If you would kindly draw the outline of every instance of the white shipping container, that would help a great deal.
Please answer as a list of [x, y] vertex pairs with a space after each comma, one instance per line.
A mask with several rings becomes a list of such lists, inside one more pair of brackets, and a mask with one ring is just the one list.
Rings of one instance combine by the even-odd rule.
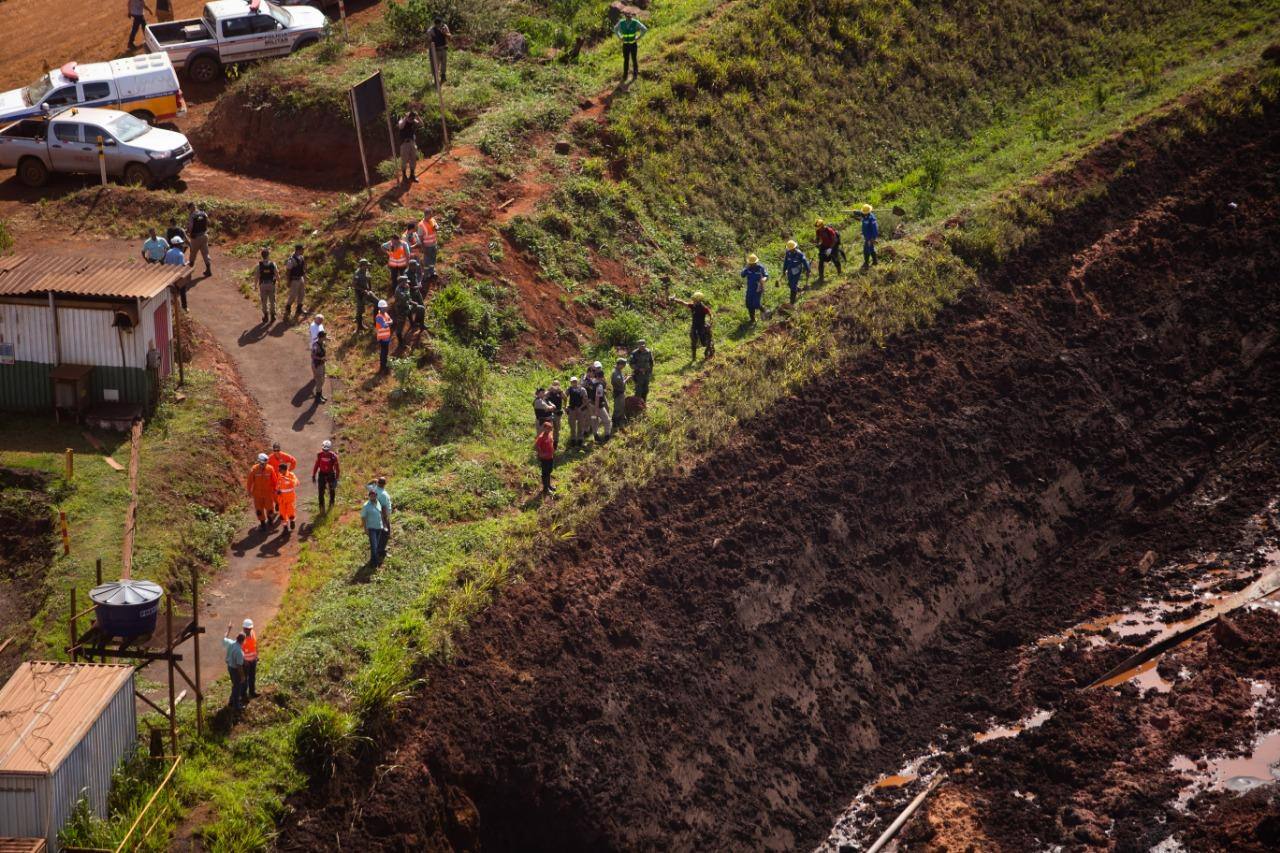
[[59, 849], [56, 837], [80, 799], [86, 798], [94, 815], [105, 818], [112, 774], [123, 758], [136, 748], [137, 730], [133, 667], [124, 665], [46, 662], [24, 662], [0, 691], [0, 836], [44, 838], [54, 853]]

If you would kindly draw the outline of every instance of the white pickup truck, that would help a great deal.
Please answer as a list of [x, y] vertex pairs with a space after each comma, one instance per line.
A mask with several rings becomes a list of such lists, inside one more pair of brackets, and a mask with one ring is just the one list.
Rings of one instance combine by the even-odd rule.
[[308, 6], [292, 6], [285, 8], [268, 0], [214, 0], [205, 4], [203, 17], [148, 25], [144, 34], [148, 51], [167, 53], [175, 67], [197, 82], [211, 82], [220, 75], [222, 67], [245, 61], [285, 55], [317, 42], [322, 37], [327, 20], [321, 10]]
[[102, 140], [107, 173], [130, 184], [147, 186], [164, 179], [176, 176], [193, 157], [193, 150], [185, 136], [177, 132], [156, 128], [129, 114], [118, 110], [98, 108], [70, 108], [48, 118], [28, 118], [0, 129], [0, 168], [16, 168], [19, 179], [28, 186], [39, 187], [46, 183], [51, 173], [76, 173], [95, 174], [99, 173], [98, 138]]

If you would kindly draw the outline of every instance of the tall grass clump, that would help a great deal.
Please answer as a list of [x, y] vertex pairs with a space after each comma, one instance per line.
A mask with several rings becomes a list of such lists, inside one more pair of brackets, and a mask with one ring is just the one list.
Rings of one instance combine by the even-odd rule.
[[433, 433], [442, 438], [469, 435], [477, 430], [485, 420], [488, 410], [487, 400], [490, 381], [488, 362], [472, 348], [446, 342], [440, 342], [440, 407], [432, 419]]

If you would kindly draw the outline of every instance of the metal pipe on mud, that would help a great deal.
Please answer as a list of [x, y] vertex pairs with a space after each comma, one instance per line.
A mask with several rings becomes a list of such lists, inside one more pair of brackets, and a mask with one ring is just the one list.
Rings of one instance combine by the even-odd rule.
[[924, 802], [930, 794], [945, 777], [943, 773], [938, 773], [929, 783], [906, 807], [899, 815], [868, 849], [865, 853], [878, 853], [889, 843]]

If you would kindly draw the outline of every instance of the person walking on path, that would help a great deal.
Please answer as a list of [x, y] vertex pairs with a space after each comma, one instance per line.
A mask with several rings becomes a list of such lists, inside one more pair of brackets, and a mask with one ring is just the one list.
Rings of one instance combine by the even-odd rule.
[[535, 436], [540, 434], [544, 424], [554, 422], [554, 407], [546, 398], [546, 388], [538, 387], [535, 391], [533, 399], [533, 408], [535, 420]]
[[386, 253], [390, 287], [392, 293], [398, 283], [399, 278], [405, 274], [410, 258], [410, 249], [401, 236], [393, 235], [391, 239], [381, 245], [382, 250]]
[[245, 618], [242, 625], [242, 633], [245, 637], [242, 647], [244, 658], [244, 686], [243, 697], [247, 699], [256, 698], [258, 694], [256, 688], [256, 670], [258, 659], [257, 640], [252, 619]]
[[820, 218], [815, 221], [816, 235], [816, 243], [818, 250], [818, 264], [819, 274], [818, 283], [822, 285], [825, 281], [825, 268], [827, 263], [833, 264], [836, 270], [837, 275], [841, 274], [841, 257], [842, 253], [840, 233], [833, 227], [828, 225]]
[[384, 300], [380, 300], [377, 304], [378, 310], [374, 321], [375, 335], [379, 348], [380, 366], [380, 372], [385, 374], [388, 370], [388, 359], [393, 320], [388, 310], [388, 303]]
[[863, 270], [878, 263], [876, 248], [879, 236], [878, 221], [873, 212], [872, 204], [864, 204], [861, 209], [862, 215], [861, 230], [864, 242], [863, 249]]
[[632, 371], [632, 376], [635, 394], [647, 402], [647, 397], [654, 367], [654, 357], [645, 340], [641, 339], [637, 343], [636, 348], [629, 354], [628, 361]]
[[267, 454], [259, 452], [256, 464], [251, 467], [246, 482], [247, 491], [253, 498], [255, 511], [262, 531], [268, 530], [275, 520], [274, 510], [279, 479], [276, 470], [270, 467]]
[[553, 434], [554, 429], [551, 421], [544, 421], [535, 440], [535, 452], [540, 465], [542, 488], [542, 495], [547, 496], [551, 495], [555, 492], [551, 481], [556, 449]]
[[327, 334], [322, 328], [318, 333], [315, 341], [311, 346], [311, 362], [314, 386], [314, 400], [317, 405], [328, 401], [323, 393], [326, 376], [326, 367], [327, 353], [326, 342]]
[[580, 383], [578, 377], [570, 377], [568, 393], [568, 415], [570, 427], [570, 446], [580, 446], [583, 442], [586, 430], [587, 414], [587, 390]]
[[276, 318], [276, 300], [278, 268], [275, 262], [271, 260], [269, 250], [265, 248], [260, 252], [260, 258], [255, 271], [255, 276], [261, 308], [263, 324], [274, 323]]
[[790, 305], [796, 305], [801, 277], [807, 278], [811, 271], [811, 265], [807, 257], [799, 248], [798, 243], [794, 240], [788, 240], [782, 262], [782, 266], [790, 294]]
[[136, 37], [140, 31], [145, 35], [146, 21], [145, 14], [153, 11], [142, 0], [127, 0], [127, 15], [131, 20], [131, 28], [126, 49], [131, 51], [137, 49], [135, 42]]
[[437, 85], [443, 86], [447, 79], [447, 60], [449, 43], [453, 36], [449, 27], [441, 17], [436, 17], [427, 32], [429, 44], [434, 48], [434, 63], [432, 67], [433, 83], [438, 78]]
[[205, 266], [205, 277], [210, 276], [211, 272], [208, 231], [210, 224], [208, 213], [191, 201], [188, 205], [189, 215], [189, 220], [187, 232], [190, 245], [189, 266], [195, 268], [197, 254], [202, 255]]
[[378, 498], [376, 486], [372, 483], [367, 487], [366, 500], [361, 509], [361, 518], [369, 540], [370, 550], [369, 566], [374, 569], [380, 566], [384, 557], [385, 551], [383, 543], [385, 527], [384, 512]]
[[614, 33], [622, 43], [623, 66], [622, 81], [626, 82], [629, 65], [633, 80], [638, 77], [638, 41], [647, 33], [647, 28], [643, 23], [636, 19], [636, 10], [627, 6], [624, 10], [624, 17], [615, 24]]
[[415, 110], [411, 108], [400, 119], [398, 123], [399, 143], [399, 154], [401, 161], [401, 182], [417, 182], [416, 171], [416, 165], [418, 153], [417, 140], [417, 133], [421, 123]]
[[329, 439], [322, 442], [322, 449], [316, 456], [311, 477], [313, 483], [318, 483], [317, 489], [319, 501], [319, 508], [321, 512], [325, 511], [324, 495], [327, 488], [329, 496], [329, 506], [331, 510], [335, 502], [336, 490], [340, 477], [340, 460], [337, 454], [332, 449], [332, 443]]
[[298, 479], [296, 475], [289, 467], [287, 463], [281, 463], [278, 467], [278, 476], [277, 497], [279, 513], [282, 524], [286, 525], [288, 530], [293, 530], [296, 526], [296, 506]]
[[141, 255], [145, 262], [151, 264], [162, 263], [169, 248], [169, 244], [166, 239], [159, 237], [155, 228], [150, 228], [148, 239], [143, 242], [141, 249]]
[[756, 322], [756, 311], [763, 311], [763, 291], [765, 282], [769, 277], [766, 268], [760, 263], [757, 255], [750, 253], [747, 257], [747, 264], [740, 274], [746, 283], [745, 296], [745, 301], [749, 316], [749, 322], [753, 324]]
[[617, 357], [615, 363], [615, 367], [610, 377], [610, 381], [613, 398], [613, 425], [615, 429], [620, 428], [626, 420], [625, 410], [626, 390], [626, 383], [630, 378], [625, 374], [624, 369], [627, 365], [627, 359], [623, 357]]
[[553, 444], [558, 448], [559, 437], [562, 419], [566, 403], [566, 396], [561, 387], [559, 380], [553, 380], [546, 393], [546, 401], [552, 406]]
[[303, 317], [306, 277], [306, 263], [302, 244], [296, 244], [293, 252], [286, 260], [285, 265], [288, 289], [288, 294], [283, 313], [283, 319], [288, 322], [292, 308], [296, 302], [297, 308], [296, 317], [298, 321]]
[[376, 494], [384, 515], [384, 528], [385, 532], [382, 541], [382, 556], [384, 557], [389, 545], [391, 537], [392, 498], [386, 488], [387, 482], [386, 476], [379, 476], [376, 481]]
[[273, 469], [277, 469], [282, 464], [287, 466], [288, 470], [295, 470], [298, 463], [296, 457], [281, 450], [281, 446], [278, 441], [272, 443], [272, 452], [268, 457], [268, 463]]
[[355, 323], [358, 331], [364, 331], [363, 321], [368, 307], [377, 303], [376, 297], [372, 291], [369, 278], [369, 269], [370, 261], [366, 258], [360, 258], [352, 280], [352, 289], [355, 308]]
[[239, 634], [232, 640], [231, 635], [234, 625], [228, 624], [223, 640], [225, 652], [225, 659], [231, 682], [231, 693], [228, 706], [237, 711], [241, 710], [245, 704], [245, 677], [244, 673], [245, 661], [243, 646], [245, 635]]
[[424, 276], [434, 275], [438, 254], [438, 221], [434, 216], [434, 210], [428, 206], [423, 212], [422, 219], [415, 225], [415, 236], [420, 258], [424, 268]]
[[692, 294], [691, 301], [685, 301], [673, 297], [671, 301], [690, 309], [691, 323], [690, 331], [691, 351], [691, 361], [696, 361], [698, 349], [700, 345], [704, 348], [704, 360], [714, 355], [714, 348], [711, 329], [713, 320], [712, 313], [705, 303], [705, 296], [700, 290]]

